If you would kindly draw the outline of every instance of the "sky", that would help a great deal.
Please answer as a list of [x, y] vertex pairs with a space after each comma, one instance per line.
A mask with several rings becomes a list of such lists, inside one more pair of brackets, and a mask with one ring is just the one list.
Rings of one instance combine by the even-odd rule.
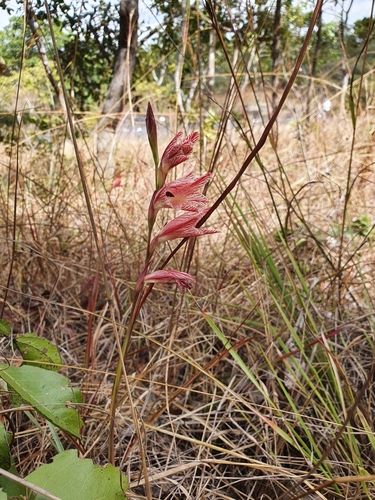
[[[349, 24], [353, 24], [356, 20], [361, 19], [365, 17], [370, 17], [371, 11], [372, 0], [353, 0], [352, 6], [349, 13]], [[334, 5], [335, 2], [331, 0], [329, 1], [325, 0], [324, 9], [325, 14], [324, 17], [325, 22], [328, 22], [332, 20], [338, 19], [341, 11], [342, 5], [344, 5], [344, 9], [349, 7], [350, 3], [350, 0], [338, 0], [336, 8]]]
[[[372, 0], [354, 0], [350, 11], [349, 20], [349, 24], [355, 23], [355, 21], [364, 17], [369, 17], [370, 15]], [[337, 0], [337, 6], [334, 7], [335, 0], [326, 0], [324, 8], [324, 18], [325, 22], [337, 19], [339, 15], [342, 4], [347, 8], [350, 4], [350, 0]], [[140, 10], [141, 18], [146, 19], [152, 24], [152, 17], [147, 8], [147, 0], [140, 0]], [[0, 10], [0, 29], [4, 27], [8, 23], [9, 17], [6, 11]], [[16, 6], [15, 0], [9, 0], [9, 5]], [[81, 0], [75, 0], [78, 2]]]

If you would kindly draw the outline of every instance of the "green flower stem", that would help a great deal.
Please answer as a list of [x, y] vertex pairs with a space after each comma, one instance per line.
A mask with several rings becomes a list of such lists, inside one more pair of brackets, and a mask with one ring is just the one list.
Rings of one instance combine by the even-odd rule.
[[111, 400], [110, 415], [109, 438], [108, 461], [114, 465], [115, 456], [114, 451], [114, 433], [116, 409], [116, 405], [117, 399], [121, 378], [123, 371], [125, 360], [134, 326], [139, 312], [142, 295], [141, 290], [135, 294], [133, 301], [132, 309], [129, 322], [123, 342], [121, 351], [121, 355], [118, 361], [117, 366], [115, 379], [112, 390]]

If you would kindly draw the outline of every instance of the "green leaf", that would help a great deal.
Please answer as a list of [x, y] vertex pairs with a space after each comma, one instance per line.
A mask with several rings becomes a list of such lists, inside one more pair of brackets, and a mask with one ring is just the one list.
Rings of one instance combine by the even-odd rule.
[[[1, 468], [15, 475], [18, 475], [17, 471], [14, 464], [14, 461], [10, 453], [9, 446], [11, 442], [12, 438], [12, 434], [6, 431], [3, 424], [0, 421], [0, 468]], [[3, 488], [0, 491], [0, 500], [3, 498], [7, 499], [7, 495], [11, 498], [17, 498], [21, 497], [26, 494], [24, 487], [18, 483], [4, 476], [0, 476], [0, 488]]]
[[83, 423], [81, 418], [76, 410], [68, 407], [68, 404], [82, 403], [82, 397], [80, 392], [69, 387], [69, 380], [63, 375], [34, 366], [25, 365], [17, 367], [2, 364], [0, 367], [0, 377], [27, 403], [48, 420], [61, 429], [79, 438]]
[[11, 468], [11, 456], [9, 450], [9, 446], [11, 442], [12, 438], [12, 434], [6, 431], [3, 424], [0, 421], [0, 468], [1, 468], [7, 471]]
[[8, 500], [8, 497], [6, 493], [1, 489], [0, 490], [0, 500]]
[[[26, 498], [26, 490], [23, 485], [4, 476], [0, 476], [0, 486], [7, 495], [9, 499], [21, 499]], [[12, 465], [8, 472], [12, 473], [13, 475], [18, 476], [18, 473], [12, 459]], [[1, 500], [1, 496], [0, 499]]]
[[5, 335], [3, 336], [9, 337], [11, 333], [10, 328], [6, 320], [2, 319], [0, 321], [0, 335]]
[[24, 335], [17, 337], [14, 342], [15, 345], [20, 352], [24, 360], [29, 361], [42, 361], [40, 365], [36, 363], [32, 363], [33, 366], [39, 366], [43, 368], [56, 371], [61, 363], [61, 359], [57, 347], [51, 343], [46, 339], [38, 337], [33, 333], [28, 333]]
[[[70, 450], [59, 454], [53, 459], [53, 463], [41, 466], [24, 479], [44, 489], [63, 500], [122, 500], [126, 499], [125, 492], [129, 486], [126, 478], [121, 474], [119, 470], [111, 465], [104, 467], [94, 465], [92, 461], [88, 459], [78, 459], [76, 450]], [[35, 500], [44, 500], [47, 498], [37, 493]]]

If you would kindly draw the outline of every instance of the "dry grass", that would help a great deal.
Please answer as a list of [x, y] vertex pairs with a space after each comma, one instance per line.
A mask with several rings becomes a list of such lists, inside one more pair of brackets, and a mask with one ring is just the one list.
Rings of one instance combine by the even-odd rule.
[[[277, 158], [269, 142], [261, 153], [264, 173], [254, 161], [233, 194], [206, 224], [221, 228], [221, 233], [198, 240], [191, 271], [197, 278], [197, 286], [186, 296], [167, 286], [155, 288], [141, 311], [126, 361], [132, 400], [121, 385], [116, 424], [116, 459], [132, 485], [128, 498], [145, 498], [140, 446], [145, 452], [152, 499], [365, 499], [375, 498], [375, 477], [362, 478], [375, 474], [375, 447], [372, 435], [375, 407], [372, 393], [374, 321], [373, 312], [375, 267], [373, 241], [352, 230], [339, 242], [351, 150], [350, 120], [333, 115], [328, 121], [314, 124], [302, 137], [295, 124], [280, 127]], [[12, 259], [13, 267], [4, 315], [15, 334], [32, 331], [57, 343], [65, 364], [62, 370], [85, 395], [81, 411], [85, 424], [80, 453], [103, 465], [107, 460], [108, 416], [113, 379], [118, 356], [109, 311], [112, 303], [106, 296], [75, 160], [63, 154], [65, 139], [57, 134], [52, 145], [26, 141], [10, 159], [6, 150], [2, 152], [1, 278], [3, 298]], [[146, 214], [153, 178], [151, 155], [145, 141], [118, 145], [115, 168], [122, 186], [113, 187], [113, 179], [101, 179], [96, 170], [90, 145], [80, 143], [102, 251], [118, 308], [114, 312], [118, 324], [126, 323], [132, 287], [142, 267], [147, 235]], [[345, 226], [363, 214], [375, 221], [372, 116], [360, 116], [352, 164], [353, 185]], [[10, 418], [15, 431], [14, 456], [22, 477], [55, 454], [47, 439], [49, 430], [42, 420], [44, 435], [19, 411]], [[247, 153], [243, 143], [233, 135], [225, 141], [208, 194], [213, 201], [237, 171]], [[130, 409], [134, 405], [143, 439], [139, 443]], [[87, 337], [93, 338], [92, 363], [86, 366]], [[9, 362], [16, 363], [15, 354], [3, 340], [3, 352]], [[16, 171], [19, 175], [16, 217], [13, 211]], [[225, 349], [217, 329], [235, 346], [231, 352]], [[185, 258], [180, 250], [172, 267], [183, 268]], [[286, 228], [287, 240], [280, 238], [278, 216]], [[12, 257], [12, 226], [15, 219], [16, 251]], [[75, 445], [64, 435], [60, 436], [66, 449]], [[166, 247], [160, 258], [170, 253]], [[234, 350], [243, 362], [232, 356]]]

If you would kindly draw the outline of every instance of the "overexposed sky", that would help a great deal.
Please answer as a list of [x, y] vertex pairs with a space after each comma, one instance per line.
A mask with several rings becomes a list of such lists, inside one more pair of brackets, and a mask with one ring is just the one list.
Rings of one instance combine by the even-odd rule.
[[[341, 10], [343, 6], [345, 11], [350, 7], [351, 1], [349, 0], [338, 0], [335, 7], [335, 0], [325, 0], [323, 9], [324, 13], [324, 20], [328, 22], [332, 20], [339, 20]], [[352, 5], [349, 12], [349, 24], [353, 24], [356, 20], [361, 19], [365, 17], [370, 17], [371, 12], [372, 0], [353, 0]]]
[[[350, 8], [349, 23], [351, 24], [360, 19], [370, 16], [371, 10], [372, 0], [353, 0], [351, 10]], [[324, 20], [327, 22], [339, 18], [339, 14], [341, 10], [341, 6], [344, 5], [344, 9], [348, 8], [352, 0], [337, 0], [337, 6], [335, 7], [336, 0], [326, 0], [324, 6]], [[144, 20], [148, 23], [153, 24], [153, 18], [152, 14], [148, 9], [146, 4], [150, 3], [146, 0], [139, 0], [140, 8], [141, 20]], [[7, 25], [9, 18], [7, 12], [0, 9], [0, 29]], [[10, 0], [9, 4], [16, 8], [16, 12], [21, 12], [21, 7], [16, 4], [15, 0]], [[81, 0], [76, 0], [78, 4]], [[119, 0], [113, 0], [114, 3]]]

